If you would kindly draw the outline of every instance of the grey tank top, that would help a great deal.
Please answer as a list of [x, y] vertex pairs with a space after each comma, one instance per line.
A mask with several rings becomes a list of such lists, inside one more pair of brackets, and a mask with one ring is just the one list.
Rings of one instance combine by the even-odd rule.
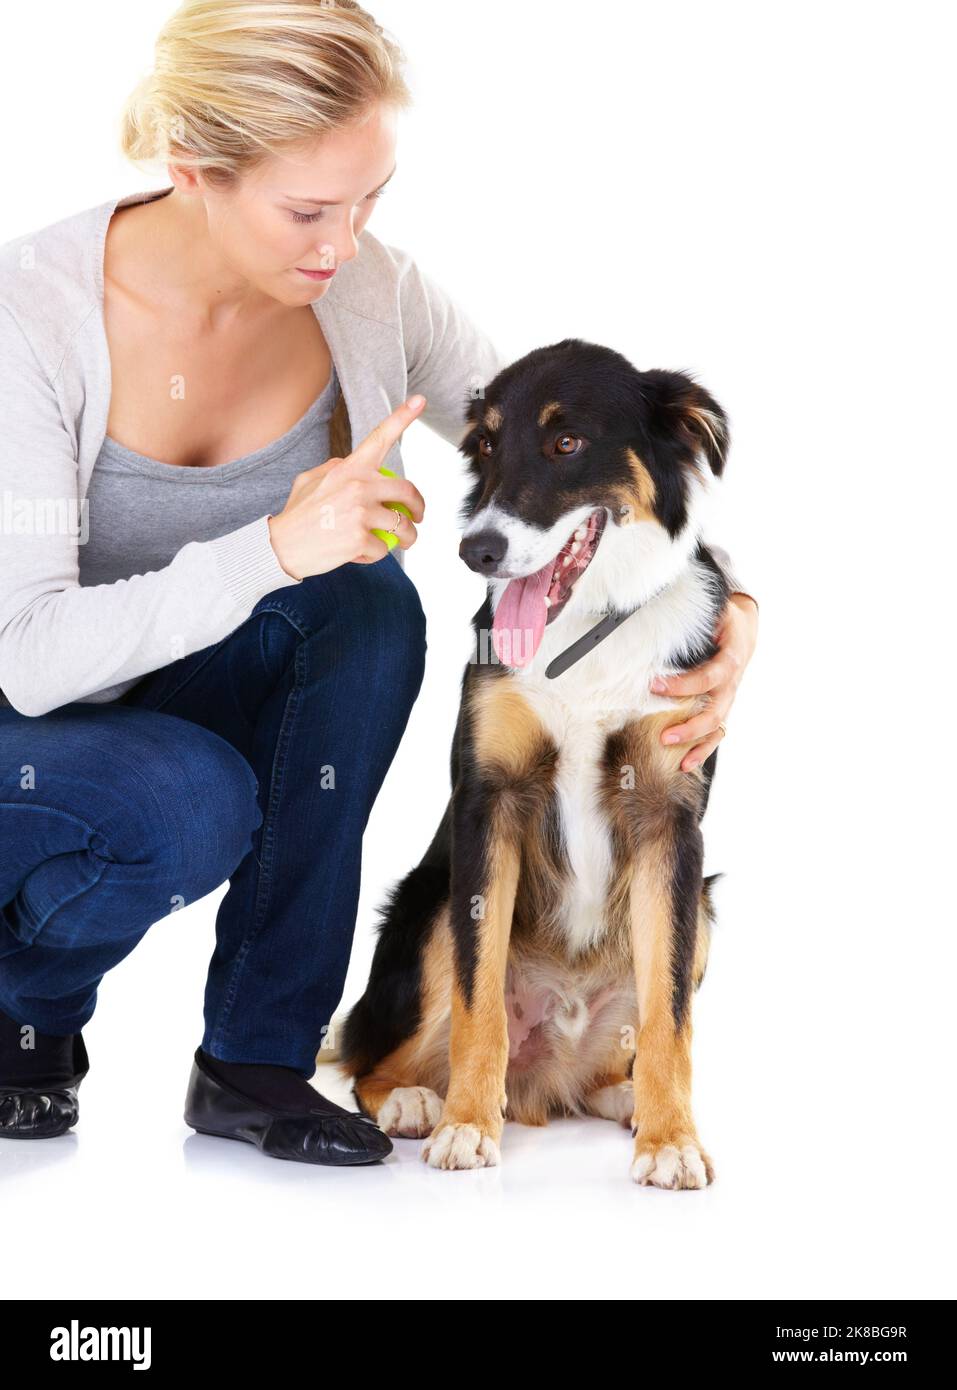
[[330, 457], [329, 422], [340, 391], [334, 363], [329, 382], [300, 420], [281, 437], [250, 454], [218, 466], [195, 468], [165, 463], [130, 450], [107, 435], [98, 454], [88, 485], [87, 539], [78, 546], [80, 584], [84, 586], [107, 583], [166, 567], [186, 542], [217, 539], [267, 513], [276, 514], [283, 508], [294, 480], [299, 473], [323, 463]]

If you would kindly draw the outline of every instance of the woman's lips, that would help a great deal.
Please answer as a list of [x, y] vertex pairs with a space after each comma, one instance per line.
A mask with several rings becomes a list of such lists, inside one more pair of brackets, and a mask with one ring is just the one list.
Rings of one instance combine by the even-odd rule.
[[335, 270], [311, 270], [297, 267], [296, 269], [305, 276], [313, 280], [323, 280], [328, 279], [335, 274]]

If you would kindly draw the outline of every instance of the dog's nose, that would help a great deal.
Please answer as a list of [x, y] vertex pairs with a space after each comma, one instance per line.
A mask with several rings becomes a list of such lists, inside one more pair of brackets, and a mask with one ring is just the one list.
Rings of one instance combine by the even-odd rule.
[[471, 569], [481, 574], [489, 574], [498, 568], [505, 556], [508, 546], [507, 538], [494, 530], [486, 530], [464, 538], [460, 545], [460, 556]]

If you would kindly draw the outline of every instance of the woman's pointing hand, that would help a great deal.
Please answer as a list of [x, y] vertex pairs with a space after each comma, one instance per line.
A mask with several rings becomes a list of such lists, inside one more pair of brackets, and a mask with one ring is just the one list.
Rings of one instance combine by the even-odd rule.
[[[388, 545], [371, 534], [373, 527], [395, 532], [399, 546], [407, 550], [418, 538], [414, 521], [422, 521], [425, 502], [417, 488], [405, 478], [383, 476], [379, 471], [391, 448], [421, 412], [426, 399], [418, 394], [409, 398], [377, 424], [346, 458], [333, 458], [296, 476], [282, 512], [268, 518], [271, 545], [283, 569], [296, 579], [327, 572], [349, 562], [369, 563], [377, 561], [390, 553]], [[411, 513], [411, 520], [386, 505], [401, 501]]]

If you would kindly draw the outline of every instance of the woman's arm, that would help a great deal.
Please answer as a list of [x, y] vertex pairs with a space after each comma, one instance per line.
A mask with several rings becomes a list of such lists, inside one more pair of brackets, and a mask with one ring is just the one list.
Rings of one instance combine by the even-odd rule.
[[428, 273], [421, 270], [409, 253], [399, 247], [387, 247], [399, 267], [399, 301], [408, 373], [407, 395], [418, 391], [428, 399], [420, 418], [443, 438], [457, 447], [466, 434], [465, 417], [469, 400], [484, 394], [486, 384], [508, 364], [491, 339], [478, 328], [454, 297]]
[[260, 598], [273, 589], [299, 582], [283, 570], [271, 547], [266, 515], [216, 540], [185, 544], [167, 567], [108, 584], [80, 586], [78, 552], [86, 531], [77, 507], [77, 464], [72, 435], [64, 420], [54, 386], [11, 313], [0, 304], [0, 499], [5, 513], [0, 546], [0, 688], [13, 708], [34, 717], [140, 676], [224, 638], [247, 617]]

